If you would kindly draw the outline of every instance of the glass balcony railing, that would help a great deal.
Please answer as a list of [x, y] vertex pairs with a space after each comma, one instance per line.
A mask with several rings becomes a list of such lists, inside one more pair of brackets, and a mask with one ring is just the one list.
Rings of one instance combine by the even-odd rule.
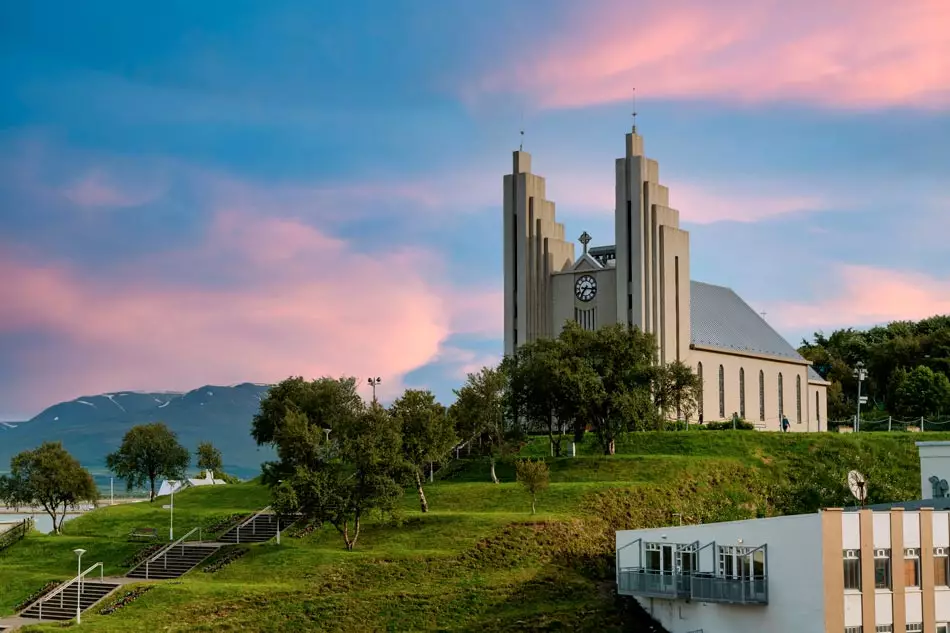
[[733, 578], [708, 575], [696, 575], [691, 577], [691, 599], [704, 602], [742, 604], [768, 604], [768, 582], [766, 576], [759, 576], [739, 578]]
[[690, 575], [676, 575], [671, 573], [641, 568], [626, 568], [620, 570], [619, 577], [618, 592], [625, 595], [637, 595], [650, 597], [671, 598], [690, 598]]

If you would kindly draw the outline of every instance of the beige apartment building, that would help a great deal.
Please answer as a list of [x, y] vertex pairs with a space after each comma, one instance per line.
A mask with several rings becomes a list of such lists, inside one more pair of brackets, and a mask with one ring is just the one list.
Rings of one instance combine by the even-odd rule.
[[656, 334], [660, 362], [680, 360], [693, 366], [704, 382], [700, 408], [704, 421], [725, 420], [736, 414], [763, 429], [778, 430], [783, 416], [789, 420], [791, 431], [815, 431], [827, 429], [827, 384], [796, 350], [730, 288], [691, 280], [690, 273], [689, 233], [679, 226], [679, 211], [672, 207], [670, 190], [660, 183], [658, 162], [644, 156], [643, 139], [634, 129], [625, 136], [625, 155], [615, 163], [615, 244], [590, 247], [591, 237], [586, 231], [580, 237], [583, 252], [576, 258], [574, 244], [565, 238], [564, 226], [556, 220], [555, 203], [546, 198], [546, 179], [532, 172], [532, 156], [521, 150], [514, 152], [512, 173], [504, 176], [503, 216], [505, 353], [510, 355], [519, 345], [540, 337], [555, 337], [571, 319], [589, 330], [620, 322]]

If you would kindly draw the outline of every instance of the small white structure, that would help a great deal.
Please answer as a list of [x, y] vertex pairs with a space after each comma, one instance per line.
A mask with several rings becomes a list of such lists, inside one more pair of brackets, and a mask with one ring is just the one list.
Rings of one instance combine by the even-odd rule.
[[226, 481], [219, 479], [214, 479], [213, 475], [213, 471], [207, 470], [204, 478], [180, 480], [164, 480], [156, 496], [166, 496], [188, 487], [194, 486], [225, 485]]
[[921, 484], [921, 499], [938, 499], [950, 497], [950, 458], [950, 441], [922, 441], [916, 443], [919, 452]]

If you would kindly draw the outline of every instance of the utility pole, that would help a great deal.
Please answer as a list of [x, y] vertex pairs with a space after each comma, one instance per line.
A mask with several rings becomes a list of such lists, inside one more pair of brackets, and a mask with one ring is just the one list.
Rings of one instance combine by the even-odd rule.
[[373, 400], [374, 404], [376, 401], [376, 387], [381, 383], [381, 378], [378, 377], [374, 378], [369, 378], [367, 381], [372, 388]]

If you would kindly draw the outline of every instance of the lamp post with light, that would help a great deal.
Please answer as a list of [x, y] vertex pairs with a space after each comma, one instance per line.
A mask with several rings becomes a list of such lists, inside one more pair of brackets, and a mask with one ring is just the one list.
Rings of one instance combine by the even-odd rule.
[[861, 390], [862, 382], [866, 379], [867, 373], [863, 361], [859, 361], [855, 364], [855, 368], [853, 371], [853, 375], [857, 380], [857, 410], [855, 422], [855, 432], [860, 431], [860, 420], [862, 399]]
[[81, 601], [82, 581], [81, 576], [82, 572], [81, 565], [81, 558], [84, 553], [86, 553], [86, 550], [79, 548], [72, 551], [78, 556], [77, 565], [78, 570], [77, 573], [77, 583], [76, 587], [77, 593], [76, 616], [77, 624], [81, 623]]
[[373, 395], [373, 402], [376, 403], [376, 387], [381, 383], [381, 378], [377, 377], [375, 378], [369, 378], [367, 381], [370, 386], [371, 386]]

